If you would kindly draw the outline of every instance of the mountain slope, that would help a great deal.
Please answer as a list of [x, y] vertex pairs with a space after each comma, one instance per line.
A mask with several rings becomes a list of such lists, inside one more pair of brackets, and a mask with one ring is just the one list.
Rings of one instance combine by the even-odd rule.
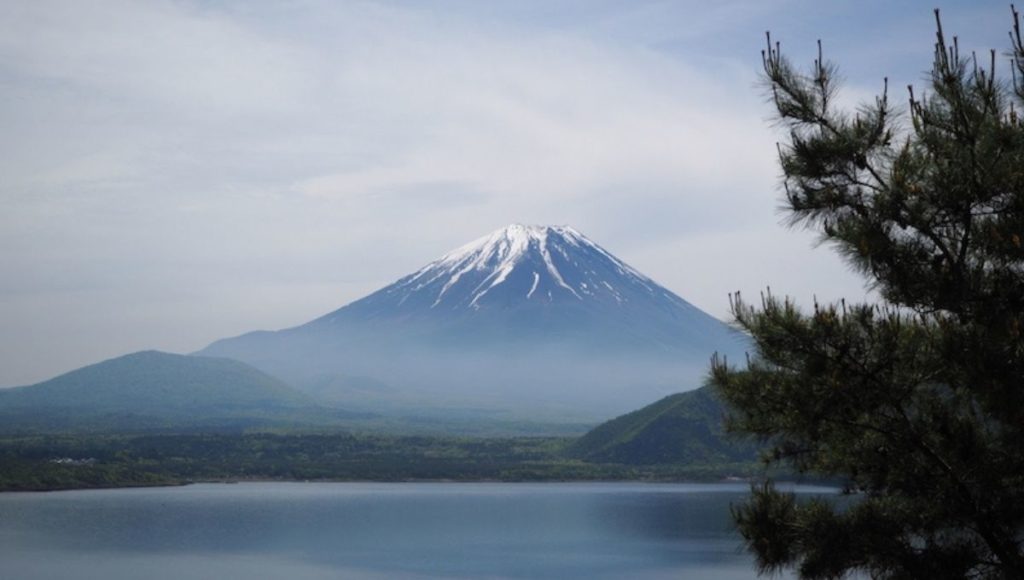
[[5, 429], [19, 425], [74, 426], [92, 425], [100, 427], [105, 425], [113, 429], [130, 426], [209, 423], [231, 419], [281, 416], [300, 410], [307, 410], [313, 406], [312, 399], [281, 381], [243, 363], [228, 359], [177, 355], [153, 351], [143, 351], [90, 365], [34, 385], [0, 390], [0, 413]]
[[756, 446], [729, 438], [723, 431], [724, 408], [708, 386], [692, 391], [671, 395], [643, 408], [603, 423], [576, 441], [568, 451], [571, 456], [594, 462], [642, 465], [657, 464], [705, 464], [753, 461], [756, 457]]
[[[213, 343], [200, 354], [237, 358], [301, 387], [333, 374], [364, 377], [389, 387], [389, 395], [377, 406], [367, 401], [364, 410], [442, 410], [454, 408], [512, 412], [521, 415], [604, 419], [660, 396], [699, 385], [713, 352], [737, 355], [744, 349], [744, 337], [632, 268], [572, 228], [512, 225], [457, 249], [391, 285], [304, 325], [276, 332], [257, 332]], [[332, 398], [345, 400], [343, 391]]]
[[516, 223], [455, 250], [389, 286], [303, 326], [309, 330], [365, 322], [420, 327], [433, 338], [445, 337], [444, 343], [472, 345], [479, 339], [501, 339], [503, 344], [571, 337], [590, 346], [604, 344], [618, 348], [633, 346], [643, 349], [703, 345], [710, 339], [736, 340], [729, 328], [621, 261], [569, 226], [523, 226]]

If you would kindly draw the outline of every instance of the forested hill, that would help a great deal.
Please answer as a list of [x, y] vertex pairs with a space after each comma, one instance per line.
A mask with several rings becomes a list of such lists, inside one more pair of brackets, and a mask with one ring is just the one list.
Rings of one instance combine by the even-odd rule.
[[277, 379], [245, 364], [230, 359], [179, 355], [153, 351], [143, 351], [90, 365], [31, 386], [0, 390], [0, 414], [5, 430], [94, 427], [103, 430], [177, 424], [207, 424], [249, 418], [264, 418], [308, 410], [315, 407], [310, 398]]
[[710, 387], [704, 387], [693, 391], [671, 395], [643, 408], [603, 423], [575, 442], [568, 451], [571, 455], [586, 461], [640, 465], [667, 464], [712, 464], [751, 461], [756, 458], [757, 446], [750, 442], [735, 440], [723, 432], [724, 408]]

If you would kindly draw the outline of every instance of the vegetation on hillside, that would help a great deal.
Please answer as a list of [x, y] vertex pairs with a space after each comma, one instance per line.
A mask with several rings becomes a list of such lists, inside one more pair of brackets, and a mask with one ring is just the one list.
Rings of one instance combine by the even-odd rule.
[[143, 351], [112, 359], [78, 369], [32, 386], [0, 391], [0, 403], [3, 409], [20, 410], [44, 407], [83, 411], [99, 411], [170, 414], [191, 412], [198, 408], [297, 407], [312, 404], [308, 397], [279, 380], [248, 365], [230, 359], [179, 355], [154, 351]]
[[356, 416], [338, 409], [328, 409], [318, 406], [313, 399], [281, 381], [250, 366], [230, 359], [179, 355], [146, 350], [87, 366], [32, 386], [0, 390], [0, 431], [7, 433], [94, 432], [261, 427], [291, 427], [299, 425], [331, 425]]
[[704, 387], [699, 389], [666, 397], [646, 407], [603, 423], [573, 443], [568, 449], [568, 454], [588, 461], [634, 465], [674, 464], [697, 465], [716, 465], [756, 461], [757, 447], [751, 442], [729, 437], [724, 431], [723, 422], [725, 410], [712, 389]]

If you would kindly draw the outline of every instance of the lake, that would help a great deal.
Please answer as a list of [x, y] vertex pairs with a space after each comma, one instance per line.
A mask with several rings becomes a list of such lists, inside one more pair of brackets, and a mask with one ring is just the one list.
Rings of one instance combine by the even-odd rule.
[[[183, 487], [0, 494], [0, 577], [15, 579], [135, 580], [257, 578], [285, 578], [289, 580], [417, 578], [620, 578], [642, 579], [681, 578], [749, 579], [756, 577], [731, 525], [729, 504], [742, 500], [749, 490], [748, 484], [539, 483], [275, 483], [201, 484]], [[834, 488], [792, 487], [800, 494], [835, 494]]]

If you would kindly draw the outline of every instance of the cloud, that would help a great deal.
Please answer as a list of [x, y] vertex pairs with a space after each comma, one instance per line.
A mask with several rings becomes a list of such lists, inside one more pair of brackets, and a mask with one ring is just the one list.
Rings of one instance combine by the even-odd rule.
[[809, 258], [810, 239], [778, 228], [774, 135], [765, 122], [769, 110], [756, 86], [757, 53], [767, 21], [808, 27], [808, 20], [855, 13], [852, 3], [807, 11], [809, 0], [779, 3], [617, 2], [334, 2], [307, 0], [286, 3], [98, 0], [44, 0], [0, 4], [0, 203], [0, 316], [6, 322], [0, 332], [0, 384], [28, 382], [84, 363], [142, 348], [191, 351], [227, 334], [299, 324], [406, 274], [464, 242], [512, 222], [572, 224], [655, 278], [718, 315], [718, 298], [730, 290], [756, 288], [783, 275], [798, 289], [823, 286], [859, 292], [860, 282], [840, 267], [817, 269], [832, 256]]
[[85, 3], [68, 0], [45, 0], [27, 3], [6, 3], [0, 14], [0, 54], [8, 70], [40, 82], [64, 83], [126, 101], [143, 98], [149, 104], [211, 116], [270, 111], [295, 106], [301, 93], [309, 88], [301, 64], [306, 57], [299, 49], [256, 36], [225, 15], [183, 3], [162, 1], [142, 2], [115, 0]]

